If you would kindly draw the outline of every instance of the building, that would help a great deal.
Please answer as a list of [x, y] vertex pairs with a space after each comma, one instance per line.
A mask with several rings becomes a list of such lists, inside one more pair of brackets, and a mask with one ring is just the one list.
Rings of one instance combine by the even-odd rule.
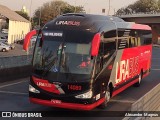
[[8, 43], [12, 43], [16, 41], [24, 38], [26, 34], [30, 31], [31, 24], [30, 21], [27, 20], [18, 14], [7, 7], [2, 5], [0, 5], [0, 16], [3, 16], [3, 19], [0, 18], [2, 22], [3, 20], [4, 22], [5, 18], [8, 24]]
[[136, 23], [149, 25], [152, 29], [152, 37], [153, 43], [157, 44], [156, 43], [160, 44], [160, 14], [158, 13], [156, 14], [137, 14], [125, 15], [119, 16], [126, 21], [130, 22], [134, 22]]

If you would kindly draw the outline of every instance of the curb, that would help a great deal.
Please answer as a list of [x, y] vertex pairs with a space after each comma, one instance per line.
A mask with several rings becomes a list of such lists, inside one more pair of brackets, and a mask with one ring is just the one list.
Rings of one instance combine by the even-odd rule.
[[21, 66], [17, 67], [9, 68], [0, 69], [0, 82], [3, 83], [1, 82], [11, 81], [17, 79], [24, 78], [30, 76], [32, 69], [31, 65], [27, 65], [25, 66]]

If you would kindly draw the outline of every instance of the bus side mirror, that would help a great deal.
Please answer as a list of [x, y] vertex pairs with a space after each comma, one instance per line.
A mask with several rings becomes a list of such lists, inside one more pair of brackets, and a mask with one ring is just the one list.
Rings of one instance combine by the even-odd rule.
[[97, 56], [99, 51], [100, 41], [100, 34], [98, 33], [96, 34], [95, 35], [92, 41], [91, 48], [91, 56]]
[[25, 37], [23, 47], [24, 50], [27, 51], [29, 47], [30, 41], [33, 35], [37, 34], [37, 30], [33, 30], [28, 33], [27, 34]]

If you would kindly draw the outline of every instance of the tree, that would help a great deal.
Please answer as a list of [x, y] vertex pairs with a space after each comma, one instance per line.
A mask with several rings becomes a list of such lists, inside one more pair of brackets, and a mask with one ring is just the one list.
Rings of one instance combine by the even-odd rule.
[[157, 1], [158, 5], [158, 6], [160, 10], [160, 0]]
[[125, 8], [122, 8], [118, 10], [116, 14], [119, 15], [129, 14], [138, 13], [152, 13], [159, 12], [160, 8], [159, 4], [158, 6], [158, 1], [160, 1], [160, 0], [156, 1], [158, 0], [139, 0], [135, 2], [136, 3], [131, 4]]
[[65, 6], [65, 7], [61, 9], [62, 13], [62, 14], [71, 13], [84, 13], [85, 12], [82, 6], [77, 6], [67, 5], [69, 6]]
[[16, 13], [28, 20], [29, 20], [29, 17], [27, 13], [20, 11], [15, 11]]
[[67, 13], [71, 13], [76, 12], [76, 13], [80, 12], [84, 12], [84, 11], [83, 7], [75, 6], [73, 6], [67, 3], [68, 2], [60, 1], [50, 1], [52, 2], [48, 2], [44, 4], [35, 11], [33, 19], [34, 23], [34, 25], [43, 25], [49, 21], [53, 20], [55, 18], [59, 15]]

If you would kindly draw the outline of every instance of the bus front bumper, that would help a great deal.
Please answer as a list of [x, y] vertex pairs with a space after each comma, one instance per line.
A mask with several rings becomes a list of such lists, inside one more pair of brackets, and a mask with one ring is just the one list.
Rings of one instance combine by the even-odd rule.
[[52, 101], [39, 99], [30, 97], [29, 100], [30, 98], [30, 102], [43, 105], [48, 106], [56, 107], [60, 108], [64, 108], [78, 110], [91, 110], [96, 107], [103, 103], [105, 99], [103, 98], [102, 98], [94, 103], [92, 104], [79, 104], [73, 103], [59, 102], [59, 100]]

